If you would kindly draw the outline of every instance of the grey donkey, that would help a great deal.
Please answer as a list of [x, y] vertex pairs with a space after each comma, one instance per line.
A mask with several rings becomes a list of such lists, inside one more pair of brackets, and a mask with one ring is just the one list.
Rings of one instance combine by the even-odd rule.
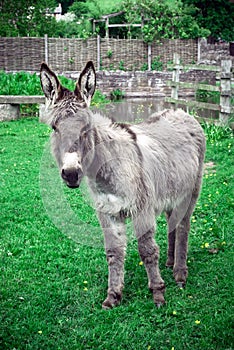
[[63, 180], [71, 188], [78, 188], [85, 175], [95, 205], [98, 218], [104, 234], [105, 248], [109, 271], [107, 297], [101, 306], [106, 310], [120, 304], [124, 282], [124, 263], [126, 247], [126, 232], [125, 222], [127, 217], [131, 217], [138, 245], [139, 253], [148, 275], [148, 285], [153, 295], [154, 303], [158, 306], [164, 304], [165, 284], [160, 274], [159, 265], [159, 249], [154, 239], [156, 217], [165, 212], [168, 225], [168, 255], [166, 265], [173, 268], [173, 272], [176, 283], [181, 287], [185, 285], [188, 272], [187, 263], [188, 235], [190, 228], [190, 219], [199, 195], [202, 179], [205, 144], [205, 138], [202, 128], [194, 118], [181, 110], [167, 110], [154, 114], [147, 120], [139, 124], [131, 125], [124, 123], [117, 123], [98, 113], [93, 113], [89, 108], [96, 84], [96, 75], [93, 63], [89, 61], [81, 73], [73, 92], [63, 87], [56, 76], [45, 63], [42, 63], [40, 76], [42, 88], [46, 98], [45, 110], [40, 120], [52, 126], [51, 144], [52, 152], [56, 160]]

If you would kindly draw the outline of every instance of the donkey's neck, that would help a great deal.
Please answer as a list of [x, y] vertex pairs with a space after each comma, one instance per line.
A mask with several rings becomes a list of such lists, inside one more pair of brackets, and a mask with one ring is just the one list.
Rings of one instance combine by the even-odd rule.
[[[91, 125], [92, 123], [93, 134], [95, 138], [95, 143], [92, 163], [88, 170], [87, 175], [92, 181], [93, 186], [98, 192], [107, 193], [116, 193], [120, 191], [116, 189], [117, 184], [125, 185], [126, 177], [131, 171], [132, 167], [137, 161], [139, 163], [140, 154], [139, 153], [139, 149], [136, 142], [136, 136], [127, 124], [122, 124], [114, 123], [109, 119], [98, 114], [93, 114]], [[123, 164], [120, 170], [119, 164]]]
[[133, 132], [128, 124], [124, 123], [113, 122], [113, 121], [106, 117], [102, 115], [97, 113], [98, 114], [93, 114], [92, 121], [92, 125], [97, 131], [101, 139], [100, 141], [102, 142], [108, 140], [108, 141], [112, 140], [113, 144], [116, 140], [117, 142], [122, 141], [123, 144], [129, 143], [129, 144], [133, 142], [131, 141], [136, 141], [136, 136], [134, 132]]

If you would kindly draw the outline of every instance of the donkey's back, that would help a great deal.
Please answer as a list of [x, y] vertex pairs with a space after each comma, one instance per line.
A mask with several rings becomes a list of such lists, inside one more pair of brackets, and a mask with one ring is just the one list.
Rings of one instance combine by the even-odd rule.
[[167, 110], [155, 114], [146, 121], [140, 124], [133, 126], [132, 129], [137, 135], [137, 142], [142, 154], [143, 168], [146, 175], [147, 173], [150, 180], [151, 194], [156, 197], [153, 199], [157, 206], [158, 212], [165, 210], [172, 209], [186, 196], [191, 196], [197, 186], [200, 188], [205, 150], [205, 140], [204, 133], [199, 123], [191, 116], [186, 113], [183, 110], [179, 109], [175, 111], [171, 110]]

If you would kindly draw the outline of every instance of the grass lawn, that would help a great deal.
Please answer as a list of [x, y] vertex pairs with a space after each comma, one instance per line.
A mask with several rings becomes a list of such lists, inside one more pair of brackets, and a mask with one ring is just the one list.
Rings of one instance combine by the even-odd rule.
[[[0, 350], [75, 350], [80, 349], [189, 350], [211, 349], [229, 350], [234, 349], [233, 296], [234, 287], [233, 276], [234, 263], [233, 238], [234, 185], [233, 181], [234, 167], [233, 156], [234, 140], [231, 131], [212, 126], [204, 126], [207, 136], [206, 166], [202, 193], [192, 219], [188, 258], [189, 276], [186, 288], [182, 290], [176, 286], [172, 276], [172, 271], [165, 268], [166, 254], [166, 226], [164, 218], [159, 218], [157, 240], [161, 249], [160, 269], [167, 286], [166, 293], [166, 305], [159, 309], [155, 308], [151, 295], [147, 288], [147, 279], [144, 267], [139, 262], [136, 240], [130, 238], [127, 252], [124, 297], [119, 307], [109, 311], [101, 310], [101, 304], [106, 295], [107, 281], [107, 266], [102, 245], [102, 235], [94, 212], [90, 204], [83, 195], [84, 190], [70, 190], [61, 185], [56, 167], [47, 159], [48, 127], [39, 123], [36, 118], [0, 123], [0, 196], [1, 206], [0, 229]], [[58, 195], [58, 188], [67, 208], [63, 214], [64, 206], [59, 211]]]

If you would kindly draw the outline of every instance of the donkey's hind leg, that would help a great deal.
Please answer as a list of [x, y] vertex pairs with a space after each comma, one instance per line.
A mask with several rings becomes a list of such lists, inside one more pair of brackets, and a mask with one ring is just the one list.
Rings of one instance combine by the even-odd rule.
[[108, 279], [108, 288], [107, 297], [102, 305], [103, 309], [109, 309], [120, 304], [122, 297], [122, 291], [124, 284], [124, 262], [126, 246], [126, 242], [125, 225], [124, 220], [121, 216], [117, 217], [112, 217], [105, 214], [99, 213], [99, 218], [104, 234], [105, 243], [106, 257], [108, 264], [108, 270], [109, 274]]
[[[179, 287], [183, 287], [185, 286], [188, 274], [187, 261], [188, 239], [190, 228], [190, 219], [196, 204], [198, 198], [199, 192], [199, 188], [197, 188], [192, 194], [190, 201], [184, 216], [183, 216], [182, 220], [180, 220], [178, 225], [176, 229], [175, 244], [175, 251], [173, 273], [175, 280]], [[185, 209], [184, 203], [182, 203], [182, 204]]]
[[173, 224], [171, 224], [170, 218], [171, 216], [171, 212], [167, 212], [166, 215], [168, 227], [168, 242], [167, 259], [166, 266], [169, 267], [173, 267], [174, 265], [174, 258], [175, 246], [176, 228]]

